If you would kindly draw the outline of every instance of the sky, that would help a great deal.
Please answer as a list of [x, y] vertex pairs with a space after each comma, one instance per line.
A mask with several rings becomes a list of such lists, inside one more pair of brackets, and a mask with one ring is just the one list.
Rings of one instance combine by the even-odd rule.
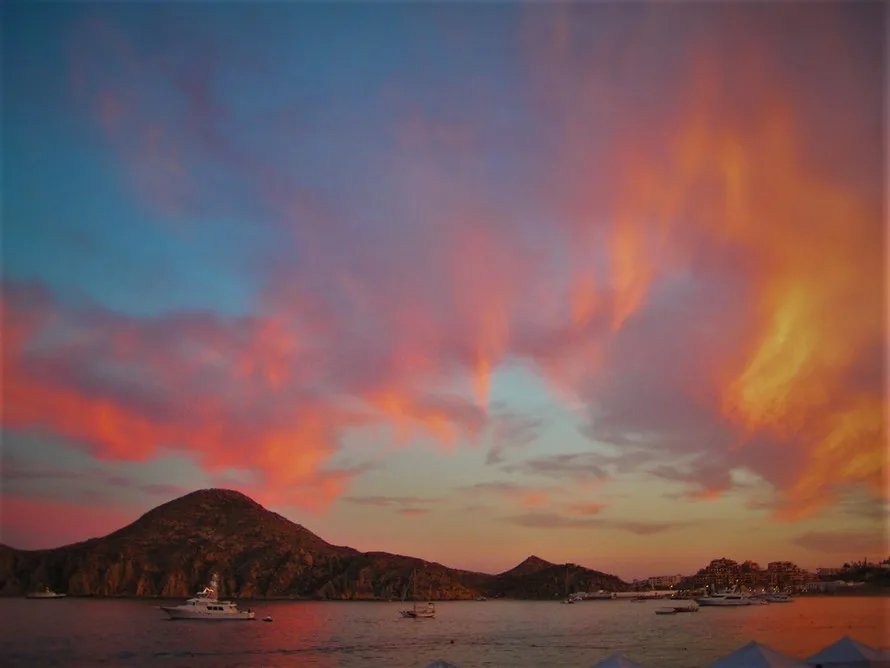
[[45, 548], [103, 535], [167, 500], [206, 486], [237, 489], [336, 544], [408, 554], [458, 567], [499, 573], [532, 554], [631, 577], [693, 572], [714, 558], [789, 560], [810, 568], [890, 555], [886, 417], [884, 136], [886, 8], [882, 3], [161, 3], [8, 3], [3, 4], [2, 444], [0, 541], [19, 548]]

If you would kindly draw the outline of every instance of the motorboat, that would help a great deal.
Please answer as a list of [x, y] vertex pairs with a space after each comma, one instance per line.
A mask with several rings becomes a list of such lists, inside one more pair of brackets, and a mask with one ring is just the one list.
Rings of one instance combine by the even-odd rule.
[[676, 614], [680, 611], [673, 607], [660, 607], [655, 609], [655, 614], [660, 615], [672, 615]]
[[695, 599], [699, 606], [722, 607], [735, 607], [752, 605], [755, 602], [748, 596], [736, 593], [727, 593], [725, 594], [714, 594], [710, 596]]
[[677, 606], [673, 606], [674, 611], [678, 613], [697, 612], [700, 606], [694, 601], [689, 601], [689, 603], [685, 605]]
[[26, 594], [26, 598], [33, 599], [58, 599], [65, 598], [67, 594], [54, 592], [46, 586], [43, 591], [29, 592]]
[[171, 619], [179, 619], [213, 621], [228, 621], [251, 620], [255, 619], [255, 614], [252, 610], [240, 611], [235, 603], [231, 601], [219, 601], [217, 592], [219, 588], [218, 575], [214, 574], [209, 585], [206, 586], [192, 598], [188, 599], [185, 603], [175, 606], [160, 606], [160, 609], [167, 613]]

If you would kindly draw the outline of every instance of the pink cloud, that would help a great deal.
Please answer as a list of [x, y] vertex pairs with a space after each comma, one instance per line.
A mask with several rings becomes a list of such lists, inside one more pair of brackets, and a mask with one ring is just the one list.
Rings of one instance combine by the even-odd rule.
[[90, 504], [55, 501], [14, 496], [4, 494], [0, 503], [0, 542], [15, 547], [29, 549], [38, 549], [56, 547], [60, 544], [70, 544], [91, 537], [103, 536], [137, 519], [141, 513], [150, 508], [126, 508], [105, 503]]
[[406, 517], [417, 517], [428, 514], [431, 510], [427, 508], [415, 508], [409, 507], [407, 508], [401, 508], [396, 511], [397, 513]]

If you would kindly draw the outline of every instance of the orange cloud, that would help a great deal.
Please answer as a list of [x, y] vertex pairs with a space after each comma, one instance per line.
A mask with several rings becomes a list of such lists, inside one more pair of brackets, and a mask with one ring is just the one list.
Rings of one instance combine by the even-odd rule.
[[[669, 73], [657, 113], [636, 113], [631, 95], [599, 79], [604, 69], [593, 65], [585, 75], [577, 60], [582, 52], [595, 64], [597, 52], [569, 42], [561, 21], [552, 20], [558, 39], [551, 48], [536, 46], [544, 76], [560, 69], [556, 84], [547, 79], [548, 101], [569, 133], [565, 165], [575, 165], [582, 146], [593, 147], [596, 128], [586, 117], [607, 115], [622, 102], [628, 106], [627, 118], [615, 113], [610, 131], [618, 138], [609, 143], [611, 174], [596, 173], [610, 186], [611, 223], [598, 235], [586, 235], [592, 246], [607, 237], [610, 298], [607, 304], [611, 329], [618, 336], [630, 317], [644, 309], [661, 280], [683, 272], [715, 272], [716, 258], [728, 258], [731, 268], [747, 275], [746, 293], [735, 306], [745, 317], [739, 346], [708, 342], [719, 355], [706, 377], [692, 377], [698, 402], [708, 404], [751, 438], [769, 436], [798, 457], [781, 461], [793, 469], [793, 479], [780, 489], [783, 502], [775, 517], [793, 520], [813, 513], [830, 502], [844, 485], [866, 483], [875, 494], [886, 494], [886, 408], [880, 383], [863, 384], [853, 376], [866, 358], [876, 365], [886, 344], [881, 285], [884, 267], [881, 204], [872, 183], [857, 183], [835, 165], [819, 159], [814, 146], [832, 145], [831, 124], [807, 103], [804, 84], [793, 77], [775, 30], [786, 10], [775, 10], [772, 23], [756, 24], [751, 13], [737, 9], [720, 18], [705, 8], [695, 16], [711, 27], [710, 35], [699, 35], [674, 56], [683, 65]], [[836, 59], [822, 82], [808, 80], [811, 88], [831, 96], [831, 86], [848, 86], [845, 92], [861, 101], [863, 93], [837, 74], [845, 67], [855, 67], [844, 31], [826, 33], [832, 22], [816, 18], [808, 26], [812, 43], [819, 45], [818, 61]], [[650, 84], [663, 68], [640, 43], [631, 43], [625, 53], [628, 69]], [[665, 19], [659, 30], [695, 31], [679, 22], [696, 12], [666, 8], [647, 12]], [[862, 159], [876, 167], [877, 161], [856, 154], [857, 148], [875, 152], [859, 138], [834, 151], [849, 166]], [[588, 199], [569, 204], [576, 220], [588, 220], [604, 207]], [[589, 279], [580, 273], [575, 277], [579, 292]], [[843, 122], [857, 124], [852, 105]], [[577, 378], [559, 378], [558, 369], [554, 380], [577, 384]], [[720, 492], [706, 489], [702, 493], [711, 498]]]
[[[840, 483], [865, 482], [880, 494], [886, 453], [881, 387], [858, 391], [847, 378], [862, 354], [881, 345], [883, 338], [882, 306], [878, 290], [882, 274], [880, 215], [859, 192], [821, 177], [807, 166], [799, 133], [786, 106], [778, 101], [767, 102], [760, 118], [735, 124], [708, 110], [714, 107], [699, 99], [689, 113], [689, 128], [679, 135], [677, 169], [664, 183], [665, 192], [685, 191], [698, 194], [709, 180], [719, 183], [711, 204], [698, 216], [692, 206], [682, 207], [677, 214], [700, 226], [701, 234], [713, 234], [717, 243], [729, 244], [750, 253], [758, 265], [753, 275], [751, 312], [755, 323], [742, 357], [729, 360], [721, 391], [723, 412], [751, 433], [766, 430], [782, 440], [801, 440], [810, 453], [796, 483], [784, 491], [789, 505], [783, 516], [795, 517], [812, 512], [832, 499], [823, 489]], [[777, 82], [774, 95], [781, 100]]]
[[569, 508], [574, 512], [580, 515], [593, 515], [597, 514], [608, 506], [601, 503], [589, 503], [587, 504], [573, 505]]

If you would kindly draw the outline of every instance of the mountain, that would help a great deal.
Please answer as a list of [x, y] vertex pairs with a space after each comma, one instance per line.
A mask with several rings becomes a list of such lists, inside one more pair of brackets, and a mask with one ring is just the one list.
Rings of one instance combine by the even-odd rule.
[[[27, 551], [0, 545], [0, 595], [17, 595], [44, 586], [73, 595], [187, 597], [206, 583], [212, 571], [220, 573], [222, 595], [239, 598], [401, 599], [413, 589], [412, 573], [416, 573], [417, 598], [468, 599], [478, 595], [527, 598], [563, 595], [567, 569], [534, 557], [497, 576], [454, 569], [433, 562], [382, 552], [363, 553], [349, 547], [331, 545], [302, 526], [268, 510], [245, 495], [231, 490], [210, 489], [196, 491], [157, 507], [125, 527], [106, 536], [54, 549]], [[624, 590], [628, 586], [616, 577], [572, 565], [570, 581], [579, 591], [584, 583], [594, 583], [598, 589]]]
[[513, 568], [500, 574], [499, 578], [511, 578], [534, 574], [557, 565], [540, 558], [532, 554], [522, 562]]

